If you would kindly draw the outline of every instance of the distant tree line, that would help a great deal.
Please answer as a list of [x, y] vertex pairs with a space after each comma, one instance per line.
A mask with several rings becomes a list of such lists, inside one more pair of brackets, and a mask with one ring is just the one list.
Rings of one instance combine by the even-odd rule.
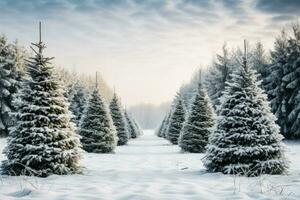
[[300, 25], [296, 23], [289, 28], [293, 31], [289, 34], [284, 30], [275, 38], [274, 47], [269, 53], [265, 50], [262, 43], [258, 41], [253, 47], [245, 42], [243, 50], [237, 49], [230, 51], [225, 43], [222, 48], [222, 53], [218, 54], [206, 71], [201, 70], [195, 74], [190, 83], [181, 87], [156, 132], [158, 136], [168, 139], [172, 144], [179, 145], [183, 151], [202, 153], [206, 153], [204, 163], [208, 171], [251, 176], [257, 176], [263, 174], [280, 174], [285, 172], [288, 167], [281, 141], [283, 139], [300, 139]]

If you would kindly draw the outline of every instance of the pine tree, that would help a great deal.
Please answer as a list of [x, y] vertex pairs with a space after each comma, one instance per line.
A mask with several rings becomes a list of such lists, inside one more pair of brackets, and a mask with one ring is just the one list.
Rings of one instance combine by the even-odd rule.
[[284, 124], [282, 128], [285, 137], [291, 139], [300, 139], [300, 77], [300, 25], [296, 23], [293, 27], [293, 31], [294, 35], [288, 41], [288, 45], [286, 50], [288, 55], [287, 59], [287, 63], [284, 68], [285, 72], [286, 72], [282, 79], [282, 83], [284, 87], [284, 95], [282, 105], [282, 113], [284, 118], [278, 118], [281, 120], [285, 120]]
[[86, 102], [86, 93], [83, 87], [83, 86], [78, 83], [74, 86], [74, 93], [72, 98], [71, 99], [70, 105], [70, 109], [75, 116], [73, 120], [76, 124], [78, 126], [84, 111]]
[[124, 145], [128, 143], [129, 137], [126, 127], [125, 118], [118, 98], [116, 94], [114, 94], [113, 98], [110, 103], [110, 110], [113, 121], [114, 126], [116, 127], [118, 139], [118, 145]]
[[199, 81], [198, 90], [195, 96], [191, 106], [190, 111], [186, 120], [183, 125], [179, 139], [179, 145], [182, 149], [182, 150], [194, 153], [203, 153], [208, 142], [208, 138], [210, 134], [210, 130], [214, 124], [214, 112], [208, 96], [205, 90], [202, 85], [201, 81]]
[[10, 44], [5, 36], [0, 36], [0, 94], [0, 137], [4, 137], [8, 136], [9, 131], [9, 127], [13, 126], [14, 120], [10, 113], [15, 111], [13, 103], [13, 95], [16, 94], [20, 86], [21, 73], [19, 68], [21, 61], [17, 59], [20, 59], [19, 48], [16, 44]]
[[255, 46], [251, 53], [251, 58], [249, 61], [249, 62], [255, 71], [256, 70], [259, 75], [259, 80], [262, 80], [262, 85], [264, 88], [265, 84], [265, 80], [268, 74], [269, 74], [268, 61], [263, 45], [261, 42], [257, 42], [255, 45]]
[[287, 117], [288, 113], [286, 111], [285, 89], [285, 85], [283, 82], [283, 78], [287, 70], [285, 69], [287, 65], [288, 55], [286, 50], [288, 45], [288, 39], [286, 34], [283, 29], [280, 36], [277, 37], [274, 45], [275, 49], [271, 53], [271, 63], [269, 67], [269, 73], [265, 80], [267, 93], [270, 100], [270, 104], [272, 112], [274, 113], [279, 120], [276, 121], [281, 128], [281, 133], [286, 137], [288, 136]]
[[142, 129], [139, 124], [136, 120], [135, 118], [131, 118], [132, 121], [134, 125], [135, 129], [137, 133], [136, 138], [142, 135], [143, 135], [143, 133]]
[[163, 134], [164, 127], [166, 124], [167, 119], [167, 115], [166, 115], [161, 123], [158, 128], [156, 132], [156, 135], [159, 137], [163, 137], [164, 133]]
[[276, 39], [275, 46], [275, 50], [271, 52], [271, 59], [270, 72], [266, 80], [266, 88], [268, 91], [269, 98], [271, 102], [271, 107], [273, 112], [277, 116], [278, 120], [277, 122], [281, 128], [282, 134], [288, 139], [299, 139], [300, 137], [300, 78], [300, 32], [299, 23], [293, 26], [294, 35], [288, 39], [284, 31], [280, 37]]
[[279, 132], [279, 128], [275, 123], [276, 117], [271, 113], [266, 96], [260, 86], [261, 81], [257, 81], [257, 76], [254, 70], [250, 69], [244, 56], [243, 67], [234, 74], [231, 81], [226, 88], [224, 95], [221, 100], [221, 106], [216, 127], [209, 139], [209, 144], [206, 158], [204, 163], [208, 170], [214, 172], [222, 172], [226, 174], [236, 174], [250, 176], [257, 176], [261, 174], [280, 174], [284, 172], [287, 167], [281, 143], [282, 137]]
[[223, 51], [222, 55], [217, 55], [217, 61], [214, 62], [212, 67], [209, 70], [207, 76], [206, 83], [208, 91], [208, 94], [211, 100], [213, 105], [215, 108], [220, 104], [219, 99], [222, 95], [222, 91], [223, 92], [225, 88], [225, 83], [230, 79], [229, 75], [232, 71], [231, 60], [226, 44], [224, 44], [222, 49]]
[[176, 98], [174, 108], [174, 110], [170, 119], [170, 123], [168, 128], [167, 139], [173, 144], [178, 144], [178, 140], [183, 124], [185, 120], [185, 114], [184, 105], [182, 100], [180, 96], [178, 95]]
[[162, 132], [162, 137], [166, 139], [167, 139], [167, 137], [169, 130], [170, 122], [172, 115], [172, 110], [170, 110], [167, 115], [166, 121], [163, 127]]
[[2, 173], [12, 175], [32, 175], [44, 177], [54, 174], [65, 174], [78, 173], [82, 170], [79, 165], [80, 153], [80, 142], [79, 137], [75, 134], [73, 125], [70, 121], [70, 113], [65, 99], [63, 95], [63, 89], [54, 73], [54, 69], [50, 64], [51, 58], [44, 57], [42, 52], [45, 46], [40, 40], [38, 44], [32, 44], [38, 48], [38, 52], [35, 51], [35, 56], [29, 59], [27, 65], [28, 73], [29, 77], [25, 81], [18, 98], [20, 99], [18, 107], [17, 120], [16, 127], [12, 128], [9, 135], [8, 144], [4, 152], [8, 158], [2, 164]]
[[130, 116], [126, 110], [125, 110], [124, 114], [126, 122], [129, 138], [137, 138], [139, 133], [138, 132], [138, 131], [134, 123], [132, 116]]
[[117, 136], [116, 129], [113, 124], [109, 111], [98, 89], [95, 88], [90, 97], [88, 103], [81, 120], [80, 124], [80, 128], [78, 132], [82, 137], [81, 141], [83, 146], [83, 149], [88, 152], [101, 153], [109, 153], [113, 152], [117, 144]]

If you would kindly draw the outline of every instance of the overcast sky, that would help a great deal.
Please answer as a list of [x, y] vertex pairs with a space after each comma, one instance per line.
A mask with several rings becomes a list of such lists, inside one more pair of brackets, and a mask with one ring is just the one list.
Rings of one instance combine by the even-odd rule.
[[124, 104], [131, 105], [144, 102], [157, 104], [161, 102], [170, 100], [182, 83], [188, 81], [194, 71], [200, 66], [204, 66], [211, 62], [212, 57], [220, 50], [225, 41], [230, 46], [238, 46], [246, 39], [253, 43], [261, 40], [267, 48], [271, 48], [275, 37], [283, 26], [289, 24], [295, 20], [300, 11], [300, 0], [247, 0], [243, 1], [235, 0], [154, 0], [0, 0], [0, 32], [5, 34], [11, 39], [18, 38], [21, 44], [29, 48], [30, 42], [37, 40], [37, 23], [40, 19], [44, 25], [43, 39], [48, 48], [46, 52], [48, 56], [55, 56], [55, 63], [69, 69], [84, 73], [93, 74], [98, 70], [111, 87], [115, 86], [116, 90], [122, 98]]

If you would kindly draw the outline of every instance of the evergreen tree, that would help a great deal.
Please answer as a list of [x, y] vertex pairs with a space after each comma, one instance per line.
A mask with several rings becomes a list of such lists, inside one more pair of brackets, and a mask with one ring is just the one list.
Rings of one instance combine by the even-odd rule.
[[79, 125], [79, 123], [83, 114], [85, 108], [86, 100], [86, 94], [84, 88], [78, 83], [77, 83], [74, 88], [74, 93], [72, 98], [71, 99], [70, 105], [70, 109], [75, 116], [73, 121], [75, 122], [78, 127]]
[[170, 121], [172, 115], [172, 111], [170, 110], [167, 115], [166, 121], [163, 128], [162, 133], [163, 138], [167, 139], [168, 131], [169, 131]]
[[119, 100], [116, 94], [114, 93], [113, 99], [111, 100], [110, 105], [110, 110], [113, 121], [114, 126], [116, 127], [118, 139], [118, 145], [123, 145], [127, 144], [128, 140], [129, 140], [129, 136], [126, 128], [126, 124], [124, 115], [122, 109], [120, 105]]
[[300, 27], [298, 23], [293, 26], [293, 31], [294, 35], [288, 41], [288, 45], [286, 50], [288, 55], [287, 59], [287, 63], [284, 68], [285, 74], [282, 79], [282, 81], [284, 88], [284, 98], [282, 104], [282, 113], [284, 118], [278, 118], [281, 120], [285, 120], [282, 129], [285, 137], [290, 139], [300, 139], [300, 77]]
[[6, 36], [0, 36], [0, 94], [0, 137], [4, 137], [8, 136], [9, 131], [9, 127], [13, 126], [14, 121], [13, 117], [10, 113], [16, 110], [15, 109], [13, 103], [13, 95], [16, 94], [20, 86], [21, 73], [19, 68], [21, 61], [19, 60], [20, 56], [19, 48], [16, 44], [12, 44], [8, 43]]
[[217, 55], [217, 59], [209, 70], [207, 76], [206, 82], [208, 94], [211, 100], [213, 105], [215, 108], [220, 104], [219, 99], [222, 95], [222, 93], [225, 89], [225, 83], [230, 79], [229, 75], [232, 71], [231, 60], [226, 44], [224, 44], [222, 49], [223, 51], [222, 55]]
[[137, 138], [139, 133], [138, 132], [138, 131], [134, 123], [132, 116], [131, 117], [125, 109], [125, 113], [124, 114], [126, 122], [129, 138]]
[[129, 139], [132, 138], [132, 133], [135, 134], [133, 133], [134, 129], [132, 128], [134, 128], [129, 115], [126, 109], [124, 110], [124, 114], [125, 122], [126, 126]]
[[80, 153], [80, 142], [79, 137], [75, 134], [73, 125], [70, 121], [70, 113], [65, 99], [63, 95], [63, 89], [54, 73], [54, 68], [49, 64], [51, 59], [43, 56], [42, 52], [45, 46], [41, 41], [34, 45], [38, 48], [38, 52], [35, 51], [36, 55], [29, 60], [27, 64], [28, 73], [29, 77], [25, 81], [18, 98], [20, 99], [18, 107], [18, 113], [16, 114], [17, 122], [16, 127], [12, 128], [9, 135], [8, 145], [4, 151], [8, 159], [2, 162], [2, 173], [12, 175], [32, 175], [44, 177], [54, 174], [65, 174], [78, 173], [82, 170], [79, 165]]
[[137, 134], [136, 137], [138, 137], [142, 135], [143, 135], [143, 133], [142, 129], [139, 124], [135, 119], [136, 118], [131, 118], [132, 121], [135, 128]]
[[271, 63], [269, 67], [269, 73], [266, 79], [266, 88], [270, 102], [271, 109], [278, 119], [277, 122], [281, 128], [281, 132], [286, 138], [288, 133], [288, 128], [286, 123], [287, 121], [287, 117], [288, 113], [286, 112], [285, 85], [283, 82], [283, 78], [287, 71], [285, 68], [287, 64], [288, 55], [286, 50], [288, 45], [288, 39], [286, 34], [283, 29], [280, 36], [277, 37], [274, 45], [275, 49], [271, 53]]
[[83, 146], [83, 149], [88, 152], [101, 153], [108, 153], [113, 152], [117, 144], [116, 128], [114, 126], [108, 109], [98, 89], [95, 88], [90, 97], [88, 103], [81, 120], [80, 124], [80, 128], [78, 132], [82, 137], [81, 141]]
[[209, 139], [209, 143], [206, 158], [204, 163], [208, 170], [214, 172], [222, 172], [228, 174], [236, 174], [250, 176], [256, 176], [262, 174], [280, 174], [284, 172], [287, 166], [281, 143], [282, 137], [279, 132], [279, 128], [275, 123], [276, 117], [271, 113], [266, 96], [260, 86], [261, 81], [257, 81], [257, 76], [254, 70], [250, 69], [244, 58], [243, 67], [234, 74], [231, 81], [226, 88], [224, 95], [221, 100], [221, 105], [216, 127]]
[[167, 133], [167, 139], [173, 144], [178, 144], [178, 140], [183, 124], [185, 120], [185, 112], [183, 102], [180, 96], [178, 95], [176, 98], [173, 113], [172, 111], [172, 115], [170, 118], [170, 122]]
[[255, 46], [251, 53], [251, 58], [249, 61], [249, 62], [255, 71], [256, 70], [259, 75], [259, 80], [262, 80], [262, 85], [264, 88], [265, 84], [265, 80], [268, 74], [269, 74], [268, 61], [263, 45], [261, 42], [257, 42], [255, 45]]
[[202, 85], [201, 81], [199, 81], [198, 90], [195, 96], [191, 106], [190, 111], [181, 131], [179, 139], [179, 146], [185, 151], [196, 153], [203, 153], [208, 142], [208, 138], [210, 134], [210, 130], [214, 124], [214, 112], [208, 96], [205, 90]]
[[280, 125], [282, 134], [288, 139], [300, 139], [300, 92], [299, 94], [300, 86], [300, 40], [300, 34], [299, 23], [293, 26], [294, 35], [288, 39], [284, 31], [279, 38], [276, 39], [275, 46], [275, 50], [271, 52], [271, 59], [270, 72], [266, 80], [267, 83], [266, 86], [271, 104], [272, 111], [276, 115], [278, 119], [277, 123]]
[[163, 132], [165, 125], [166, 127], [167, 116], [168, 115], [166, 115], [158, 128], [156, 132], [156, 135], [159, 137], [163, 137], [164, 133]]

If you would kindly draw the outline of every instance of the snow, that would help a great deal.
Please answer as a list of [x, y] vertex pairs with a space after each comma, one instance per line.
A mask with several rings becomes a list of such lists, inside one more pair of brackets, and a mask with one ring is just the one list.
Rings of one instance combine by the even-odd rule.
[[[287, 143], [287, 157], [291, 161], [290, 166], [289, 174], [281, 176], [277, 175], [271, 176], [267, 175], [255, 178], [236, 177], [231, 175], [224, 175], [220, 173], [206, 173], [201, 161], [204, 154], [181, 153], [179, 147], [171, 144], [167, 141], [154, 135], [153, 130], [147, 130], [139, 139], [131, 140], [126, 146], [118, 146], [115, 154], [103, 154], [85, 153], [82, 163], [86, 168], [83, 175], [75, 175], [61, 176], [53, 175], [47, 178], [27, 177], [10, 177], [4, 176], [0, 177], [0, 200], [12, 200], [16, 199], [29, 200], [94, 200], [103, 199], [132, 200], [143, 200], [158, 199], [162, 200], [173, 199], [207, 200], [230, 199], [257, 199], [261, 200], [274, 199], [300, 199], [300, 143], [292, 142]], [[5, 144], [5, 139], [0, 139], [0, 151]], [[0, 160], [4, 159], [4, 155], [0, 155]]]

